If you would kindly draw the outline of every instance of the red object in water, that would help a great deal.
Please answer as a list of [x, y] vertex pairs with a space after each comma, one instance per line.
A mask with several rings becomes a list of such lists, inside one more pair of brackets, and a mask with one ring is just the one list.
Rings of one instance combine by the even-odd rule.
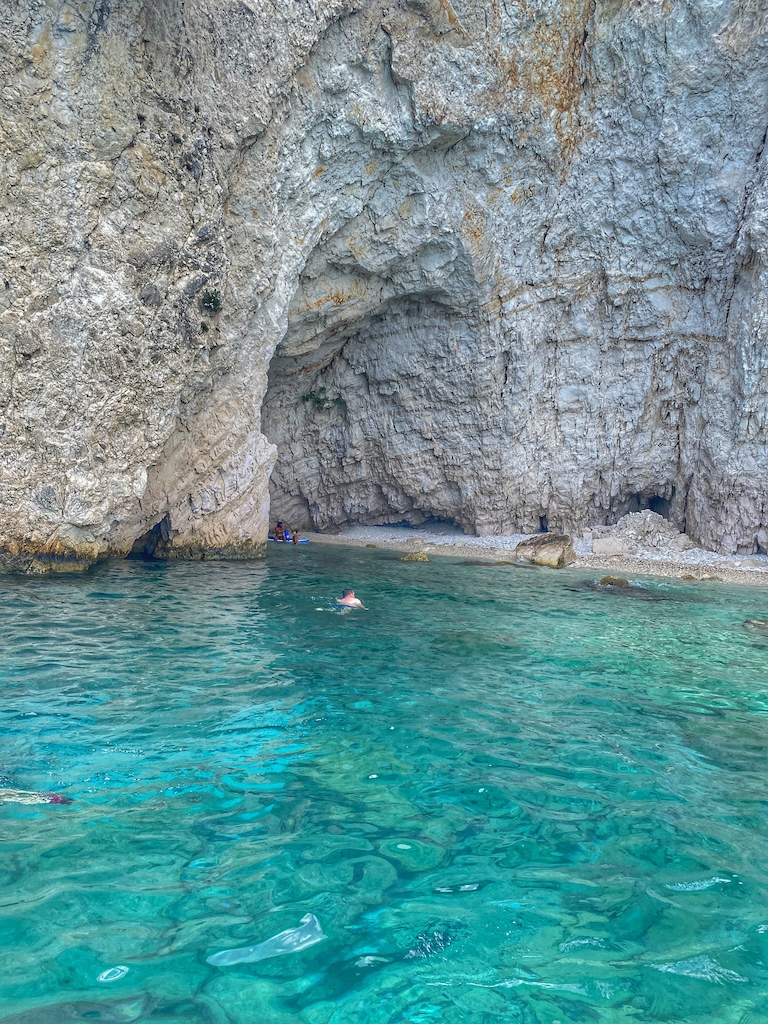
[[74, 802], [72, 798], [58, 794], [52, 793], [43, 793], [42, 795], [48, 798], [48, 802], [52, 804], [62, 804], [67, 805]]

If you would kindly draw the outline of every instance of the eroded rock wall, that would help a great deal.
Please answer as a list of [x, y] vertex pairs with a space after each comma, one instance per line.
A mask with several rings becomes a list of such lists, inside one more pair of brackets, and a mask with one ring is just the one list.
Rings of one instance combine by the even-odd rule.
[[0, 240], [3, 282], [0, 292], [0, 541], [6, 561], [22, 567], [85, 563], [107, 552], [125, 553], [159, 522], [166, 557], [259, 554], [266, 536], [271, 468], [273, 511], [304, 527], [447, 517], [476, 532], [581, 528], [656, 501], [697, 540], [722, 550], [768, 549], [766, 436], [768, 24], [760, 0], [536, 0], [482, 5], [439, 0], [383, 5], [361, 0], [216, 3], [212, 0], [19, 0], [0, 27], [3, 58], [2, 181], [9, 229]]

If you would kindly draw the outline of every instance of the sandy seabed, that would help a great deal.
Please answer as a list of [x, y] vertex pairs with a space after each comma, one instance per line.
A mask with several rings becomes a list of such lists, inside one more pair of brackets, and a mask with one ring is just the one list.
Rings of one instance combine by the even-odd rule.
[[[654, 552], [645, 550], [629, 555], [598, 556], [591, 553], [587, 542], [579, 538], [573, 538], [577, 558], [571, 567], [595, 570], [625, 577], [643, 575], [684, 579], [692, 581], [715, 581], [768, 587], [768, 556], [723, 555], [697, 548], [682, 552]], [[491, 562], [514, 562], [514, 547], [529, 535], [472, 537], [453, 530], [382, 526], [366, 527], [349, 527], [338, 534], [309, 534], [312, 542], [333, 545], [379, 548], [402, 552], [423, 551], [428, 557], [441, 556]]]

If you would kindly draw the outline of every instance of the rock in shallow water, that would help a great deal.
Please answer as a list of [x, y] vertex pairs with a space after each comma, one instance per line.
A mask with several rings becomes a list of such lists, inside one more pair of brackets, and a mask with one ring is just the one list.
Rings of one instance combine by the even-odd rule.
[[743, 627], [749, 631], [761, 634], [768, 635], [768, 619], [750, 619], [743, 622]]
[[606, 586], [623, 588], [631, 586], [626, 578], [608, 575], [603, 577], [599, 580], [599, 586]]

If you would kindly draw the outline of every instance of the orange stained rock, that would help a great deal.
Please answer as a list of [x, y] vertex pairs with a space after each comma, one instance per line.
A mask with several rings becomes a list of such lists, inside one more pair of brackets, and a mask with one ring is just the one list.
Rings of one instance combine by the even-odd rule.
[[486, 91], [485, 102], [490, 107], [496, 107], [506, 94], [513, 93], [522, 111], [550, 120], [558, 140], [564, 165], [569, 162], [582, 137], [578, 114], [583, 84], [580, 63], [587, 36], [587, 27], [590, 16], [590, 0], [560, 0], [557, 19], [536, 20], [537, 10], [533, 4], [520, 0], [518, 7], [523, 24], [521, 44], [516, 51], [503, 50], [496, 41], [501, 35], [501, 17], [498, 3], [492, 3], [488, 32], [489, 51], [493, 54], [498, 71], [496, 87]]

